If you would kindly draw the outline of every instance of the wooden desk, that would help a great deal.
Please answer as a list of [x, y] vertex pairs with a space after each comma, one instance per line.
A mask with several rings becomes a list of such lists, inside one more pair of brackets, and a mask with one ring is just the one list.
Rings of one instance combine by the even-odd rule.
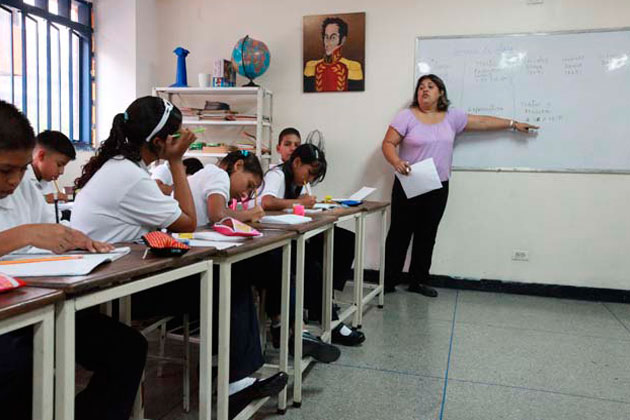
[[54, 350], [54, 303], [63, 299], [63, 293], [56, 290], [27, 287], [23, 287], [16, 290], [0, 294], [0, 335], [28, 326], [33, 325], [33, 386], [32, 419], [53, 420]]
[[24, 278], [28, 284], [62, 290], [68, 299], [56, 305], [56, 371], [55, 420], [72, 420], [74, 416], [75, 374], [75, 317], [77, 311], [122, 298], [121, 307], [127, 311], [122, 314], [121, 321], [130, 323], [130, 295], [196, 274], [201, 274], [200, 295], [200, 384], [199, 395], [200, 407], [199, 411], [200, 419], [210, 420], [211, 416], [212, 298], [212, 262], [208, 259], [217, 252], [214, 248], [193, 248], [181, 257], [169, 258], [156, 257], [149, 253], [146, 259], [142, 259], [146, 246], [131, 244], [131, 253], [112, 263], [101, 266], [86, 276]]
[[[263, 253], [282, 247], [282, 275], [280, 360], [277, 370], [288, 373], [288, 352], [289, 300], [291, 249], [291, 241], [297, 235], [294, 231], [271, 230], [265, 230], [261, 228], [264, 236], [260, 238], [252, 238], [245, 241], [242, 245], [219, 251], [213, 258], [213, 263], [219, 265], [219, 309], [218, 366], [217, 389], [217, 420], [227, 420], [229, 411], [229, 392], [230, 340], [231, 288], [231, 274], [232, 264]], [[264, 398], [250, 404], [234, 419], [246, 419], [252, 416], [270, 398]], [[287, 387], [278, 395], [278, 410], [282, 413], [286, 410], [287, 398]]]
[[[294, 333], [294, 364], [293, 368], [294, 382], [293, 404], [296, 408], [301, 406], [302, 398], [302, 378], [303, 372], [313, 360], [312, 358], [303, 359], [302, 339], [301, 334], [295, 332], [302, 331], [303, 325], [304, 291], [305, 246], [306, 240], [319, 234], [324, 234], [324, 277], [322, 307], [322, 340], [330, 343], [332, 331], [332, 300], [333, 278], [333, 258], [334, 224], [339, 218], [328, 212], [321, 212], [307, 215], [312, 218], [312, 222], [297, 225], [253, 224], [256, 228], [270, 228], [289, 231], [298, 234], [295, 238], [297, 247], [296, 254], [296, 282], [295, 289], [296, 295]], [[282, 212], [269, 212], [269, 214], [279, 214]]]

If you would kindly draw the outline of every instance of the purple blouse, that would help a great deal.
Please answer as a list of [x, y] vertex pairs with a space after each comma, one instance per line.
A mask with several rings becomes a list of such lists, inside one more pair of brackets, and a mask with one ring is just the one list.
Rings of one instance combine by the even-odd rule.
[[399, 154], [400, 158], [407, 161], [411, 164], [432, 157], [441, 181], [447, 181], [450, 177], [455, 136], [463, 131], [468, 121], [468, 116], [464, 111], [457, 109], [449, 109], [446, 113], [444, 120], [435, 124], [426, 124], [418, 120], [411, 109], [407, 108], [397, 114], [390, 124], [403, 138], [399, 146]]

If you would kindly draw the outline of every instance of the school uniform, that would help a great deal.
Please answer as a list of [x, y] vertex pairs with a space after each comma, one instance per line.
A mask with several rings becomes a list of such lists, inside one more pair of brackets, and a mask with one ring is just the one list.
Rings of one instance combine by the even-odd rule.
[[51, 194], [55, 192], [52, 182], [42, 179], [38, 180], [33, 168], [32, 165], [28, 165], [27, 170], [24, 177], [24, 180], [27, 180], [33, 184], [40, 192], [40, 194], [44, 195]]
[[182, 212], [177, 201], [172, 197], [164, 195], [150, 175], [148, 168], [142, 161], [134, 162], [121, 156], [109, 160], [99, 169], [77, 195], [73, 208], [71, 223], [72, 227], [81, 231], [96, 240], [111, 242], [128, 242], [140, 239], [145, 233], [170, 226], [181, 216]]
[[210, 220], [208, 212], [208, 198], [212, 195], [218, 195], [224, 198], [226, 205], [229, 203], [230, 195], [230, 177], [226, 171], [215, 165], [208, 165], [188, 178], [189, 185], [193, 196], [197, 218], [197, 226], [204, 226], [208, 224]]
[[[91, 419], [125, 420], [129, 417], [145, 364], [147, 345], [146, 340], [134, 330], [105, 316], [88, 310], [78, 313], [76, 325], [76, 359], [79, 364], [94, 373], [87, 387], [77, 395], [75, 402], [75, 416], [76, 420]], [[4, 412], [12, 412], [12, 419], [30, 418], [32, 389], [32, 330], [28, 328], [0, 336], [0, 406]], [[24, 179], [13, 194], [0, 200], [0, 230], [4, 230], [25, 224], [54, 222], [54, 218], [39, 189], [30, 180]]]
[[[308, 312], [309, 319], [316, 320], [321, 320], [323, 272], [323, 235], [318, 235], [307, 240], [305, 252], [306, 259], [304, 304]], [[336, 290], [343, 290], [346, 282], [352, 275], [352, 265], [354, 258], [354, 233], [342, 228], [334, 227], [333, 286]], [[293, 186], [294, 192], [288, 193], [286, 187], [286, 179], [281, 165], [265, 173], [264, 188], [261, 197], [269, 195], [280, 199], [295, 198], [300, 196], [303, 192], [303, 186]], [[333, 318], [337, 319], [337, 314], [333, 310]]]
[[156, 166], [151, 170], [151, 178], [155, 180], [159, 180], [166, 185], [173, 186], [173, 179], [172, 175], [168, 161], [164, 163]]
[[[173, 197], [164, 195], [152, 178], [146, 164], [119, 157], [107, 161], [92, 177], [76, 196], [71, 225], [89, 235], [94, 239], [112, 242], [127, 242], [137, 240], [145, 233], [161, 228], [167, 228], [181, 216], [182, 212], [177, 201]], [[232, 300], [232, 321], [230, 379], [234, 381], [248, 376], [264, 364], [260, 344], [257, 319], [249, 287], [237, 287], [234, 277]], [[187, 312], [192, 318], [199, 317], [199, 276], [195, 276], [132, 295], [132, 318], [144, 318], [157, 315], [180, 315]], [[218, 308], [218, 282], [215, 283], [214, 308]], [[218, 316], [213, 316], [214, 324], [213, 331], [218, 331]]]

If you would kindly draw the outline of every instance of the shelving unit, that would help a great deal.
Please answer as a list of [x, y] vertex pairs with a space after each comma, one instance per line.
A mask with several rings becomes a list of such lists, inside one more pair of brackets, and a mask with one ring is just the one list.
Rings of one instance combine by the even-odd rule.
[[[154, 96], [164, 97], [178, 106], [191, 106], [190, 102], [195, 102], [198, 109], [200, 100], [222, 100], [230, 104], [229, 98], [243, 105], [255, 106], [256, 120], [199, 120], [184, 117], [183, 126], [204, 126], [208, 127], [215, 126], [218, 130], [237, 127], [256, 127], [256, 138], [255, 153], [266, 168], [269, 164], [271, 157], [272, 143], [272, 134], [273, 96], [272, 92], [262, 87], [237, 87], [227, 88], [177, 87], [156, 87], [152, 90]], [[222, 158], [226, 153], [205, 153], [201, 151], [188, 151], [185, 156], [201, 158]], [[267, 148], [271, 152], [262, 154], [263, 147]]]

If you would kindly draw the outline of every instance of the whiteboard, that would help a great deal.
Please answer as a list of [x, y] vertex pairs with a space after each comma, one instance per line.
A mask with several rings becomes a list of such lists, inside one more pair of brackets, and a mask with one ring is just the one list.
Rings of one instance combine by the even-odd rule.
[[509, 131], [464, 133], [457, 137], [453, 160], [454, 168], [471, 169], [513, 168], [527, 170], [544, 170], [613, 172], [630, 170], [630, 28], [612, 30], [478, 36], [416, 38], [415, 81], [423, 74], [434, 73], [444, 80], [452, 105], [469, 113], [505, 117], [542, 126], [535, 137]]

